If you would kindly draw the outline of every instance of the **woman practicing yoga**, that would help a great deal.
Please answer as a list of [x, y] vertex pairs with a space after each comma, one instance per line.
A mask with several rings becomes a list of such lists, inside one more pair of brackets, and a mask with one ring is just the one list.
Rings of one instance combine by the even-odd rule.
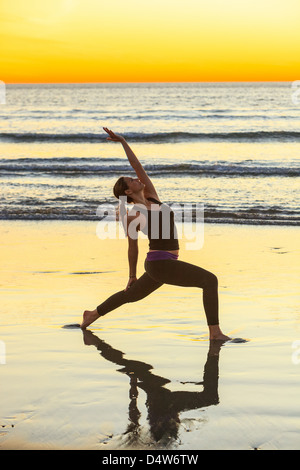
[[[111, 130], [104, 128], [109, 136], [107, 140], [121, 143], [124, 149], [130, 164], [138, 178], [124, 177], [119, 178], [114, 187], [114, 194], [116, 198], [127, 197], [127, 202], [135, 204], [132, 209], [125, 217], [121, 214], [128, 237], [129, 280], [126, 288], [112, 295], [94, 310], [84, 312], [81, 327], [83, 329], [102, 316], [126, 303], [138, 301], [146, 297], [165, 283], [178, 286], [197, 287], [203, 289], [203, 303], [211, 340], [220, 340], [224, 341], [232, 339], [222, 333], [219, 325], [218, 304], [218, 281], [216, 276], [210, 272], [200, 267], [178, 260], [179, 246], [173, 211], [166, 205], [161, 202], [151, 181], [141, 164], [126, 141], [122, 136], [114, 134]], [[149, 239], [149, 250], [145, 262], [145, 272], [138, 280], [136, 276], [136, 270], [138, 254], [138, 246], [137, 233], [138, 229], [146, 233]]]

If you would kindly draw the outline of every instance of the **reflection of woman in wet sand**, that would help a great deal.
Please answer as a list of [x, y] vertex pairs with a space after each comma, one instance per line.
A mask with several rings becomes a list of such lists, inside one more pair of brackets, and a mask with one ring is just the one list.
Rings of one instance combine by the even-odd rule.
[[[104, 129], [109, 135], [108, 140], [122, 144], [130, 163], [138, 178], [123, 177], [119, 178], [114, 187], [114, 194], [118, 199], [122, 196], [126, 196], [128, 202], [135, 204], [136, 209], [128, 213], [126, 229], [129, 245], [128, 253], [129, 257], [129, 279], [126, 289], [112, 295], [94, 310], [84, 312], [81, 328], [84, 329], [100, 317], [128, 302], [133, 302], [143, 299], [165, 283], [173, 285], [189, 287], [198, 287], [203, 289], [203, 303], [210, 335], [210, 339], [219, 340], [229, 340], [230, 338], [222, 333], [219, 324], [218, 299], [218, 281], [216, 276], [210, 272], [200, 267], [178, 260], [179, 248], [178, 240], [174, 218], [174, 214], [167, 205], [161, 202], [153, 185], [141, 164], [123, 137], [115, 134], [105, 127]], [[145, 230], [149, 240], [149, 250], [145, 263], [145, 272], [138, 280], [136, 276], [136, 270], [138, 254], [137, 230]], [[156, 225], [150, 221], [155, 220], [154, 209], [160, 214], [156, 218]], [[168, 237], [163, 229], [167, 221], [168, 231]], [[135, 227], [134, 233], [130, 230]]]
[[218, 404], [219, 402], [218, 392], [219, 354], [222, 342], [210, 342], [210, 346], [204, 370], [203, 378], [203, 382], [197, 382], [196, 385], [202, 385], [203, 390], [198, 392], [184, 391], [171, 391], [164, 387], [169, 381], [168, 379], [155, 375], [151, 373], [152, 366], [143, 362], [125, 359], [122, 352], [113, 348], [95, 335], [91, 331], [85, 330], [83, 332], [84, 343], [87, 345], [94, 345], [100, 352], [104, 358], [113, 363], [123, 367], [117, 371], [128, 375], [130, 379], [130, 396], [129, 413], [130, 425], [125, 433], [129, 439], [134, 440], [138, 439], [138, 433], [140, 413], [137, 407], [138, 388], [144, 390], [147, 395], [146, 403], [148, 414], [148, 419], [152, 438], [157, 442], [164, 442], [171, 444], [170, 439], [177, 439], [180, 422], [179, 413], [186, 411]]

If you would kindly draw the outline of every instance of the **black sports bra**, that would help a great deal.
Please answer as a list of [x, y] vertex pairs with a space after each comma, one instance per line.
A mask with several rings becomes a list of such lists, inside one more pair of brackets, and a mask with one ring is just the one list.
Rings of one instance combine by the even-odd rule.
[[149, 249], [154, 250], [159, 250], [170, 251], [179, 249], [178, 236], [174, 219], [174, 213], [168, 205], [149, 197], [148, 200], [160, 206], [158, 210], [151, 210], [139, 206], [135, 206], [135, 209], [146, 216], [146, 223], [144, 227], [139, 229], [148, 236], [149, 242]]

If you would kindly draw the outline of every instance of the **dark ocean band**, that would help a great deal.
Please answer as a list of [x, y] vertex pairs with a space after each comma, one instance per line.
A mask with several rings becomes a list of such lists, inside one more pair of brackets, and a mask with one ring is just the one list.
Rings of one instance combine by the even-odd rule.
[[[300, 132], [296, 131], [291, 131], [275, 130], [273, 131], [256, 131], [234, 132], [222, 132], [204, 133], [182, 132], [141, 133], [127, 133], [125, 137], [129, 142], [173, 142], [199, 140], [208, 141], [225, 141], [242, 142], [265, 141], [295, 141], [300, 142]], [[103, 134], [91, 133], [60, 134], [56, 133], [22, 133], [13, 132], [9, 133], [0, 133], [0, 141], [21, 142], [83, 142], [87, 143], [96, 142], [106, 142], [106, 138]]]

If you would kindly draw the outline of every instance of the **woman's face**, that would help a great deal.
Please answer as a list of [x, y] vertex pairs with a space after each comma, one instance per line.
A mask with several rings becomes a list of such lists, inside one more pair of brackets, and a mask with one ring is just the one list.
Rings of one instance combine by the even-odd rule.
[[139, 192], [143, 189], [145, 185], [137, 178], [125, 177], [124, 179], [127, 185], [128, 189], [129, 190], [133, 193], [135, 193]]

